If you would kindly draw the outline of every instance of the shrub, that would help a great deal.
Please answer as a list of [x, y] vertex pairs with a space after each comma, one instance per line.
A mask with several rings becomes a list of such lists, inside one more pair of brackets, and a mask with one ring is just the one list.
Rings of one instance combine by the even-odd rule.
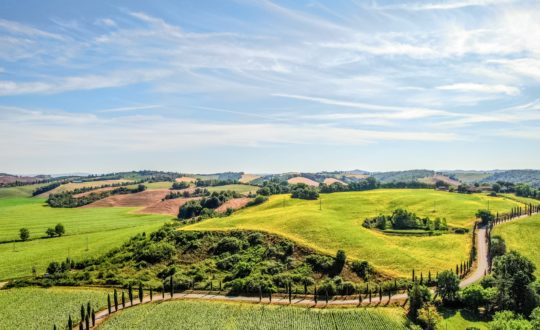
[[306, 262], [311, 266], [314, 271], [322, 273], [328, 273], [332, 268], [334, 261], [334, 259], [330, 257], [321, 255], [310, 255], [306, 258]]
[[328, 280], [323, 281], [317, 289], [317, 294], [320, 295], [324, 295], [328, 294], [328, 296], [334, 296], [336, 293], [336, 285], [334, 281], [330, 280], [326, 279]]
[[145, 261], [151, 263], [156, 263], [164, 260], [168, 260], [172, 258], [176, 251], [175, 246], [167, 242], [150, 242], [134, 254], [137, 261]]
[[214, 252], [217, 254], [221, 254], [226, 252], [235, 253], [242, 249], [243, 243], [240, 239], [233, 237], [226, 237], [222, 239], [215, 245]]
[[372, 268], [367, 261], [354, 261], [352, 264], [351, 269], [361, 278], [365, 280], [367, 280], [372, 270]]

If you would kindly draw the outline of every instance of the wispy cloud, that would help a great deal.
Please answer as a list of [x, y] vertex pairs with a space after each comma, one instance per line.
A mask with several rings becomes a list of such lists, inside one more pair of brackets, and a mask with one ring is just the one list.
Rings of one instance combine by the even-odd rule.
[[512, 86], [502, 85], [494, 85], [471, 83], [456, 83], [452, 84], [439, 86], [435, 87], [440, 90], [454, 91], [472, 93], [479, 93], [500, 94], [504, 94], [512, 96], [520, 95], [520, 89], [516, 87]]
[[457, 1], [453, 0], [447, 1], [416, 3], [409, 3], [401, 5], [382, 6], [382, 8], [387, 9], [398, 9], [418, 11], [431, 10], [451, 10], [472, 7], [488, 6], [506, 4], [516, 2], [516, 0], [461, 0]]
[[96, 112], [104, 113], [125, 112], [135, 111], [142, 110], [146, 110], [162, 108], [164, 107], [161, 105], [141, 105], [139, 106], [122, 107], [99, 110]]
[[42, 37], [59, 40], [65, 40], [65, 37], [58, 34], [45, 31], [23, 24], [14, 21], [10, 21], [5, 19], [0, 19], [0, 28], [11, 33], [33, 37]]

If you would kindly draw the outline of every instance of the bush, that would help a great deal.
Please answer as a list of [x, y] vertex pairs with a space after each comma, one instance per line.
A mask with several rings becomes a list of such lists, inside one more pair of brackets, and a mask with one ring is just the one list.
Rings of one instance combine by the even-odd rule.
[[334, 259], [330, 257], [321, 255], [310, 255], [306, 258], [306, 262], [311, 266], [314, 271], [322, 273], [327, 273], [331, 270], [334, 263]]
[[216, 245], [214, 249], [214, 253], [219, 254], [225, 253], [226, 252], [235, 253], [241, 250], [243, 246], [243, 241], [237, 238], [233, 237], [226, 237], [222, 239], [216, 244]]
[[294, 198], [309, 200], [315, 200], [319, 198], [319, 192], [318, 194], [317, 188], [308, 186], [304, 184], [296, 184], [292, 189], [291, 193], [291, 197]]
[[145, 246], [135, 253], [136, 260], [141, 261], [145, 261], [151, 263], [156, 263], [164, 260], [168, 260], [172, 258], [176, 251], [175, 246], [167, 242], [158, 242], [156, 243], [152, 242], [145, 245]]
[[246, 206], [253, 206], [261, 204], [267, 201], [268, 199], [268, 197], [261, 195], [257, 195], [255, 198], [247, 203]]
[[181, 206], [179, 210], [178, 218], [181, 219], [189, 219], [194, 217], [200, 215], [201, 211], [202, 211], [202, 207], [199, 201], [188, 201], [188, 202]]
[[328, 296], [333, 296], [335, 295], [337, 291], [335, 282], [331, 280], [324, 280], [317, 289], [317, 294], [325, 296], [324, 295], [328, 294]]
[[372, 268], [367, 261], [354, 261], [352, 264], [351, 268], [358, 276], [364, 280], [368, 279], [371, 272], [372, 272]]

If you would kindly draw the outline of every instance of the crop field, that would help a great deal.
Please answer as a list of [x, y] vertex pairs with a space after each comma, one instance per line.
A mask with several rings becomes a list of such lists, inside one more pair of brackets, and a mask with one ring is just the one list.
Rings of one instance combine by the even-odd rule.
[[296, 307], [214, 302], [196, 301], [180, 301], [149, 304], [128, 309], [112, 316], [99, 327], [100, 330], [125, 329], [282, 329], [366, 329], [406, 329], [403, 309], [394, 308], [374, 309], [315, 309]]
[[106, 307], [108, 291], [101, 289], [69, 288], [19, 288], [17, 289], [0, 290], [0, 329], [7, 330], [30, 329], [52, 329], [55, 321], [58, 329], [64, 329], [67, 325], [68, 316], [70, 313], [74, 322], [80, 320], [80, 308], [81, 304], [89, 302], [96, 311]]
[[[18, 240], [20, 228], [29, 228], [31, 240], [26, 242], [6, 243], [0, 244], [0, 279], [30, 275], [32, 266], [36, 266], [38, 272], [43, 272], [50, 261], [55, 258], [58, 260], [65, 259], [68, 255], [75, 258], [85, 256], [97, 255], [104, 252], [113, 247], [120, 245], [131, 236], [144, 231], [149, 232], [157, 229], [164, 223], [171, 219], [171, 216], [134, 214], [134, 208], [80, 208], [76, 209], [52, 208], [45, 206], [43, 198], [5, 198], [0, 200], [0, 241]], [[49, 239], [41, 239], [48, 227], [53, 227], [58, 223], [62, 223], [66, 231], [66, 236]]]
[[[362, 227], [363, 219], [383, 213], [387, 214], [400, 207], [431, 218], [445, 217], [450, 225], [471, 227], [475, 219], [474, 215], [478, 209], [486, 208], [489, 200], [491, 211], [506, 212], [512, 207], [522, 205], [515, 201], [478, 194], [471, 195], [425, 190], [393, 189], [327, 194], [321, 194], [321, 201], [312, 201], [292, 199], [287, 195], [276, 195], [271, 197], [269, 201], [259, 206], [243, 209], [226, 218], [212, 219], [185, 227], [184, 230], [228, 230], [237, 229], [260, 230], [281, 235], [303, 245], [324, 253], [335, 254], [338, 249], [344, 249], [350, 258], [368, 261], [380, 271], [393, 276], [408, 276], [413, 268], [424, 273], [450, 269], [467, 258], [470, 248], [471, 239], [469, 235], [446, 234], [441, 236], [411, 237], [392, 236]], [[442, 250], [445, 254], [445, 258], [439, 258]]]
[[207, 189], [211, 192], [218, 191], [225, 191], [229, 190], [231, 191], [235, 191], [242, 194], [254, 193], [260, 188], [256, 186], [255, 186], [240, 184], [232, 184], [230, 185], [217, 186], [211, 187], [207, 187]]
[[493, 232], [493, 235], [500, 235], [505, 239], [508, 251], [513, 250], [517, 251], [532, 261], [536, 266], [535, 276], [540, 277], [540, 255], [538, 251], [540, 248], [540, 242], [537, 234], [540, 230], [540, 215], [533, 215], [533, 216], [521, 219], [514, 220], [500, 225], [496, 226]]

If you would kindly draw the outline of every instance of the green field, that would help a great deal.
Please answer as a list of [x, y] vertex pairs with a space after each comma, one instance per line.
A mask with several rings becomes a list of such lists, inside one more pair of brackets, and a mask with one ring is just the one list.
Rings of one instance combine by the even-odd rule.
[[[5, 243], [0, 245], [0, 279], [30, 275], [32, 266], [36, 266], [38, 273], [43, 273], [48, 263], [54, 259], [61, 260], [69, 256], [75, 258], [86, 256], [95, 256], [107, 251], [113, 247], [121, 245], [124, 241], [138, 233], [154, 231], [171, 218], [169, 216], [157, 215], [146, 215], [133, 213], [134, 208], [94, 208], [76, 209], [54, 208], [47, 207], [42, 198], [5, 198], [0, 200], [0, 241], [18, 240], [19, 228], [29, 228], [32, 240], [27, 242]], [[60, 238], [40, 239], [48, 227], [53, 227], [58, 223], [62, 223], [66, 230], [66, 235]]]
[[[149, 183], [147, 182], [143, 183], [147, 188], [148, 189], [169, 189], [172, 187], [173, 183], [174, 182], [168, 181], [162, 181], [158, 182], [153, 182]], [[135, 187], [136, 185], [132, 186]]]
[[51, 288], [47, 289], [37, 288], [22, 288], [18, 289], [0, 290], [0, 329], [7, 330], [30, 329], [52, 329], [55, 322], [56, 322], [58, 329], [65, 329], [67, 325], [68, 315], [71, 314], [73, 320], [76, 321], [80, 319], [80, 306], [84, 303], [90, 302], [92, 307], [96, 310], [100, 310], [107, 306], [107, 291], [102, 289], [66, 288]]
[[4, 198], [25, 197], [30, 197], [35, 189], [42, 186], [46, 185], [48, 184], [37, 184], [35, 185], [29, 185], [13, 187], [5, 188], [0, 188], [0, 198]]
[[[185, 230], [226, 230], [237, 229], [260, 230], [278, 234], [324, 253], [335, 254], [338, 249], [344, 249], [352, 259], [367, 260], [380, 271], [389, 275], [408, 276], [413, 268], [424, 273], [450, 269], [467, 258], [470, 248], [470, 235], [461, 235], [451, 234], [428, 237], [403, 237], [387, 235], [362, 227], [363, 219], [383, 213], [387, 214], [400, 207], [431, 218], [445, 217], [450, 225], [461, 226], [471, 226], [475, 219], [474, 215], [478, 209], [490, 207], [493, 212], [506, 212], [520, 203], [507, 199], [490, 197], [478, 194], [469, 195], [436, 191], [432, 190], [393, 189], [327, 194], [321, 194], [321, 201], [312, 201], [292, 199], [287, 195], [272, 196], [269, 201], [259, 206], [243, 209], [229, 217], [212, 219], [184, 227]], [[445, 257], [440, 257], [440, 251], [444, 251]]]
[[131, 308], [114, 315], [100, 326], [99, 330], [118, 329], [276, 329], [401, 329], [406, 329], [403, 309], [398, 308], [364, 309], [319, 309], [296, 307], [198, 301], [181, 301], [174, 301], [150, 304]]
[[540, 215], [533, 215], [533, 216], [521, 219], [515, 220], [496, 226], [493, 232], [493, 235], [500, 235], [506, 240], [507, 250], [516, 250], [531, 260], [535, 264], [537, 269], [535, 273], [537, 277], [540, 277], [540, 254], [537, 252], [540, 248], [540, 240], [538, 240], [538, 232], [540, 232]]
[[439, 324], [438, 329], [451, 330], [475, 329], [484, 330], [488, 330], [488, 321], [480, 320], [478, 316], [465, 309], [459, 310], [455, 310], [451, 309], [441, 308], [439, 311], [444, 318]]
[[225, 191], [229, 190], [231, 191], [235, 191], [242, 194], [254, 193], [260, 188], [256, 186], [255, 186], [239, 184], [232, 184], [230, 185], [217, 186], [211, 187], [207, 187], [207, 189], [211, 192], [218, 191]]

